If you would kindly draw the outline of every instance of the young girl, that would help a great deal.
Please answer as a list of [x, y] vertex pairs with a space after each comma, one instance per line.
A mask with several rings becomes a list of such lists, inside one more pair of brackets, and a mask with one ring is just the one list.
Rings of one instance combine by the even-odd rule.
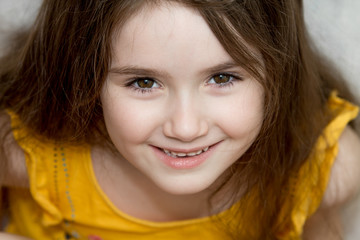
[[23, 239], [19, 235], [35, 239], [312, 239], [340, 239], [342, 233], [337, 210], [357, 191], [359, 178], [360, 139], [348, 123], [356, 117], [358, 108], [340, 97], [350, 96], [336, 83], [338, 78], [310, 48], [305, 31], [300, 0], [202, 1], [198, 0], [148, 1], [141, 0], [105, 1], [65, 1], [45, 0], [34, 27], [20, 37], [12, 50], [1, 61], [0, 82], [2, 151], [0, 173], [6, 221], [5, 232], [0, 239]]

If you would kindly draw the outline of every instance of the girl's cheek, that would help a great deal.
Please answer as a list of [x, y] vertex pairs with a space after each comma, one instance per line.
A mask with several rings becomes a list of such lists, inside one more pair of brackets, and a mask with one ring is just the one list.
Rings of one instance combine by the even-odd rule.
[[159, 124], [162, 114], [162, 109], [161, 105], [148, 102], [140, 101], [129, 98], [127, 98], [125, 94], [109, 94], [103, 96], [102, 100], [104, 116], [105, 121], [109, 135], [113, 139], [125, 140], [129, 142], [141, 142], [148, 139]]
[[236, 137], [251, 135], [257, 135], [262, 125], [264, 113], [264, 104], [262, 87], [257, 84], [250, 84], [250, 85], [230, 96], [222, 99], [213, 99], [210, 104], [212, 111], [211, 115], [217, 119], [214, 121], [222, 130], [226, 135]]

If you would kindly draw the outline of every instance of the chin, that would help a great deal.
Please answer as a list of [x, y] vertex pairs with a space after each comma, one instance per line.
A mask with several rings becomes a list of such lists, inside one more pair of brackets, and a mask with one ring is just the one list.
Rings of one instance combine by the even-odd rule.
[[189, 195], [198, 194], [208, 190], [210, 186], [211, 186], [213, 182], [212, 181], [206, 182], [207, 181], [202, 182], [197, 178], [193, 178], [197, 180], [186, 179], [188, 180], [183, 180], [179, 179], [171, 181], [162, 181], [161, 183], [155, 184], [164, 191], [170, 194], [175, 195]]

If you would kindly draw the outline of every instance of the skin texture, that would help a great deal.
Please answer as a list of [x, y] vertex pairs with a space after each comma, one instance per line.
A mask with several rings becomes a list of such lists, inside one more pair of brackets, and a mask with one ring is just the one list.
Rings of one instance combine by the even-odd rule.
[[326, 209], [325, 211], [320, 210], [309, 219], [306, 224], [304, 228], [304, 232], [303, 237], [304, 240], [323, 239], [332, 240], [341, 240], [343, 235], [342, 229], [342, 225], [340, 219], [339, 213], [339, 209], [335, 208], [330, 209]]

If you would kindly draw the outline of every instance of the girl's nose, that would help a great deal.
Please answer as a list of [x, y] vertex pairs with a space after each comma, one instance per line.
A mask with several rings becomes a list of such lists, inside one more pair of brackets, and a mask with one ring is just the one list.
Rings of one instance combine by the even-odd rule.
[[190, 142], [198, 138], [207, 134], [209, 129], [208, 122], [204, 115], [205, 109], [200, 106], [202, 104], [197, 104], [196, 102], [189, 99], [185, 99], [172, 104], [170, 111], [168, 111], [167, 115], [167, 119], [164, 124], [163, 131], [165, 136], [172, 138], [177, 139], [184, 142]]

